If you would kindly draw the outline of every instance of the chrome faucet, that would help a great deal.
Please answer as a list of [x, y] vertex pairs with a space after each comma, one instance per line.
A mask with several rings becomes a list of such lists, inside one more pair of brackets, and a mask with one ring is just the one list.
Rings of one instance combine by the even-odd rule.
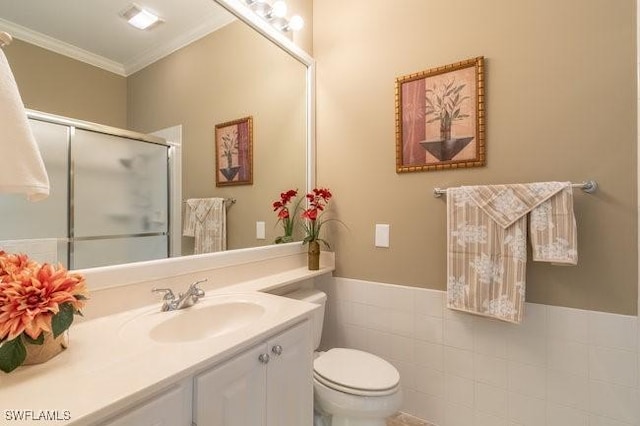
[[203, 279], [195, 282], [190, 285], [186, 292], [179, 294], [177, 300], [172, 290], [168, 288], [153, 288], [151, 292], [158, 293], [163, 292], [163, 304], [161, 308], [162, 313], [163, 312], [183, 309], [191, 306], [197, 302], [200, 298], [204, 297], [205, 293], [198, 285], [203, 282], [207, 282], [207, 279]]

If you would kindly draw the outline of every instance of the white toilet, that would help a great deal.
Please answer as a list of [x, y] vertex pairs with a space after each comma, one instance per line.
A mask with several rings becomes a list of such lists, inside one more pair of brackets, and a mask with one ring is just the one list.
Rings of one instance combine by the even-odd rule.
[[[327, 351], [318, 353], [313, 365], [315, 411], [324, 417], [324, 422], [319, 423], [328, 426], [385, 426], [387, 418], [397, 412], [401, 405], [402, 397], [399, 380], [399, 374], [395, 367], [381, 358], [369, 353], [353, 349], [335, 348]], [[319, 347], [323, 323], [326, 300], [326, 293], [313, 289], [300, 289], [284, 296], [321, 305], [322, 309], [318, 310], [312, 319], [313, 323], [315, 349]]]

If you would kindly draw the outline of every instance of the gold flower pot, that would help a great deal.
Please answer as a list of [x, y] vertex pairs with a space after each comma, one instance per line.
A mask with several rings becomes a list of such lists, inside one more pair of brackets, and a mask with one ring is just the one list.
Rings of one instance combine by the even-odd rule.
[[45, 333], [44, 341], [42, 345], [35, 345], [24, 341], [24, 345], [27, 353], [26, 358], [23, 365], [30, 365], [44, 363], [60, 353], [68, 347], [68, 334], [66, 330], [61, 335], [54, 339], [52, 333]]
[[310, 241], [308, 249], [308, 270], [319, 270], [320, 262], [320, 245], [318, 241]]

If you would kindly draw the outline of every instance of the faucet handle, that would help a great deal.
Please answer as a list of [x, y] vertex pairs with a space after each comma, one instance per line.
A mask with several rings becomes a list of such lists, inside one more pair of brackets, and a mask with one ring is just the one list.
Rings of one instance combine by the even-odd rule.
[[195, 296], [199, 297], [203, 297], [205, 294], [204, 290], [198, 287], [198, 285], [204, 282], [208, 281], [208, 279], [206, 278], [201, 280], [196, 281], [190, 285], [189, 290], [192, 291]]
[[151, 290], [153, 293], [157, 293], [164, 292], [163, 299], [163, 300], [167, 301], [171, 301], [175, 299], [175, 296], [173, 292], [170, 288], [154, 288]]

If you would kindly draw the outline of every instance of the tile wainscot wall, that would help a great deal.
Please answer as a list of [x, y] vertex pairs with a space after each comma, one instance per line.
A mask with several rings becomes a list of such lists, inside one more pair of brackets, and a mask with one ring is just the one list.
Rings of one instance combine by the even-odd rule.
[[390, 361], [400, 372], [404, 395], [402, 411], [441, 426], [640, 426], [638, 340], [638, 317], [527, 303], [523, 324], [514, 325], [446, 309], [446, 292], [326, 276], [316, 279], [316, 286], [328, 293], [328, 299], [322, 348], [347, 347], [369, 351]]

